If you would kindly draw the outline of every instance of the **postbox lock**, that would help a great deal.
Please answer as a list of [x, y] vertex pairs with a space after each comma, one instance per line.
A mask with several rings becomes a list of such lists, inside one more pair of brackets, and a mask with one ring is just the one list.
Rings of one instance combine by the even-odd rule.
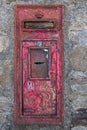
[[28, 81], [27, 83], [27, 87], [30, 91], [31, 90], [33, 89], [32, 84], [32, 82]]

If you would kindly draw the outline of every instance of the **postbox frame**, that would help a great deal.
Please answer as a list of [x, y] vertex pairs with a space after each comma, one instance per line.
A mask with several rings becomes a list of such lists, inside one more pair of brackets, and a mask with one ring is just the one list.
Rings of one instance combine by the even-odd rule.
[[[64, 46], [63, 42], [64, 44], [64, 31], [63, 33], [64, 27], [64, 6], [62, 5], [51, 5], [43, 6], [45, 5], [33, 6], [19, 5], [15, 7], [15, 38], [14, 55], [14, 65], [15, 63], [14, 70], [15, 68], [14, 83], [15, 86], [14, 91], [14, 98], [15, 96], [14, 105], [14, 121], [18, 124], [51, 124], [62, 125], [64, 120], [64, 90], [63, 85], [64, 79], [63, 75], [64, 75]], [[60, 76], [58, 80], [59, 80], [60, 89], [58, 99], [58, 116], [55, 118], [43, 117], [35, 118], [23, 115], [22, 114], [22, 96], [21, 98], [22, 92], [22, 77], [21, 73], [22, 69], [21, 67], [22, 61], [21, 57], [22, 53], [21, 54], [22, 49], [21, 45], [22, 43], [20, 37], [21, 37], [20, 32], [18, 14], [17, 10], [18, 11], [19, 9], [28, 8], [57, 8], [57, 7], [60, 8], [61, 12], [61, 34], [60, 38], [61, 43], [60, 48], [60, 60], [61, 58], [60, 62], [59, 60], [60, 68], [59, 72]]]

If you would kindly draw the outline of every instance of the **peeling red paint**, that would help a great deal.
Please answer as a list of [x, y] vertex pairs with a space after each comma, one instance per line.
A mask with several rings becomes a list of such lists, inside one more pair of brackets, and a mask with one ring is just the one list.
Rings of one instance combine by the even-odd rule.
[[[15, 102], [14, 106], [15, 112], [15, 119], [16, 123], [20, 123], [41, 124], [62, 124], [63, 122], [63, 107], [64, 109], [63, 100], [63, 13], [64, 7], [62, 6], [16, 6], [15, 21], [15, 74]], [[26, 20], [33, 21], [49, 21], [47, 22], [54, 20], [53, 24], [54, 24], [52, 28], [44, 28], [44, 24], [40, 25], [35, 25], [33, 26], [37, 26], [42, 29], [34, 28], [36, 29], [32, 28], [30, 30], [31, 25], [28, 25], [32, 22], [27, 23], [25, 28], [23, 24]], [[48, 25], [52, 27], [52, 23]], [[40, 27], [43, 26], [43, 28]]]

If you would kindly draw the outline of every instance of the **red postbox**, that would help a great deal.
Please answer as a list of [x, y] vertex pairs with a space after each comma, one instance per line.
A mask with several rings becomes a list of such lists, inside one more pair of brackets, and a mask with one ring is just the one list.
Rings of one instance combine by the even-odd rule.
[[15, 81], [14, 79], [15, 85], [15, 99], [14, 108], [15, 122], [20, 124], [62, 124], [63, 122], [63, 110], [64, 106], [63, 99], [63, 20], [64, 8], [62, 5], [58, 6], [30, 6], [18, 5], [20, 6], [16, 6], [15, 15], [15, 48], [14, 52], [15, 60]]

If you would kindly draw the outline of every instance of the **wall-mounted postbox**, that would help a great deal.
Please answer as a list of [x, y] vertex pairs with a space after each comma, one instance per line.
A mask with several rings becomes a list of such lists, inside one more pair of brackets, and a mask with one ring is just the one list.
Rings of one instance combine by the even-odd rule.
[[15, 117], [15, 121], [16, 123], [37, 124], [62, 124], [63, 120], [63, 10], [64, 10], [63, 6], [16, 6], [15, 17], [15, 54], [14, 52], [15, 58], [15, 102], [14, 107], [15, 111], [14, 113]]

